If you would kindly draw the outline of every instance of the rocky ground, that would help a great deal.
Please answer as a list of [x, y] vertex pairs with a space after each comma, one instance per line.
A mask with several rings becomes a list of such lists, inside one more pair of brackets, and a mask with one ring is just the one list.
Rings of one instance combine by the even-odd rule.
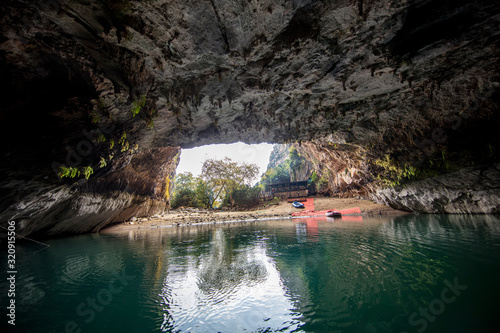
[[[242, 211], [211, 211], [193, 208], [180, 208], [160, 215], [156, 215], [148, 218], [133, 218], [128, 221], [108, 227], [109, 230], [156, 227], [170, 225], [182, 226], [197, 223], [232, 222], [276, 218], [287, 218], [291, 217], [291, 213], [300, 211], [292, 206], [285, 199], [275, 204], [266, 203], [252, 210]], [[390, 214], [405, 214], [406, 212], [395, 210], [387, 206], [375, 203], [371, 201], [351, 198], [339, 198], [317, 197], [314, 198], [315, 210], [319, 210], [334, 209], [339, 210], [356, 207], [360, 208], [363, 215]]]

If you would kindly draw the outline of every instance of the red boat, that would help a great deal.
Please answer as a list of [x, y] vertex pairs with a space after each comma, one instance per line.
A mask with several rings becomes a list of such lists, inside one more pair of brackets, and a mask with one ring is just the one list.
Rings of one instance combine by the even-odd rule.
[[338, 211], [331, 210], [327, 210], [326, 213], [326, 217], [341, 217], [341, 213]]

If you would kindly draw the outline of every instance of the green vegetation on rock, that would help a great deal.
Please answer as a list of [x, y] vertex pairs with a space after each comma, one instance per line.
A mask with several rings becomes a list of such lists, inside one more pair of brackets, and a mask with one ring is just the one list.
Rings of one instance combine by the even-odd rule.
[[142, 95], [139, 99], [133, 102], [133, 105], [131, 110], [132, 114], [133, 118], [134, 117], [140, 113], [140, 112], [144, 107], [146, 103], [146, 95]]
[[268, 184], [283, 183], [290, 182], [295, 171], [299, 170], [304, 166], [306, 162], [305, 158], [301, 156], [295, 147], [291, 147], [288, 145], [276, 145], [271, 153], [270, 160], [267, 171], [262, 176], [259, 184], [263, 187]]
[[393, 187], [397, 185], [401, 185], [404, 180], [414, 179], [420, 174], [420, 170], [413, 166], [406, 163], [400, 163], [391, 158], [389, 155], [386, 155], [384, 159], [378, 159], [374, 161], [374, 164], [382, 170], [374, 177], [387, 185]]
[[90, 179], [89, 178], [94, 172], [92, 167], [91, 166], [87, 166], [83, 168], [83, 173], [86, 179]]

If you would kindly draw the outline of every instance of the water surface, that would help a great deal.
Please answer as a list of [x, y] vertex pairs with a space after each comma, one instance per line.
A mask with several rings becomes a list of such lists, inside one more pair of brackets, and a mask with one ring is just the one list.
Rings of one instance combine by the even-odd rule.
[[[500, 296], [500, 218], [496, 216], [463, 216], [407, 215], [394, 218], [383, 217], [360, 220], [300, 219], [153, 229], [135, 229], [128, 232], [96, 234], [48, 240], [49, 248], [33, 243], [19, 244], [17, 250], [17, 323], [15, 332], [323, 332], [496, 332], [500, 322], [498, 300]], [[2, 307], [6, 302], [6, 293], [2, 293]], [[6, 290], [7, 283], [1, 280], [2, 290]]]

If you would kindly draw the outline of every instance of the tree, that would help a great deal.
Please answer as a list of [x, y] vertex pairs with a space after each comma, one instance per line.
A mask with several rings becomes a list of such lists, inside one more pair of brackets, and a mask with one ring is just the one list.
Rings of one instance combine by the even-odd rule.
[[202, 177], [213, 190], [214, 198], [214, 202], [221, 202], [226, 195], [229, 195], [232, 205], [234, 205], [234, 201], [232, 198], [233, 191], [246, 184], [250, 185], [252, 181], [256, 179], [259, 170], [257, 165], [244, 162], [240, 164], [227, 157], [221, 160], [211, 159], [205, 160], [202, 167]]
[[288, 158], [273, 167], [268, 166], [268, 170], [262, 175], [260, 183], [262, 185], [272, 184], [279, 183], [285, 183], [290, 182], [292, 175], [303, 167], [306, 161], [305, 158], [300, 155], [295, 147], [288, 148]]
[[200, 208], [212, 208], [213, 204], [213, 191], [208, 185], [201, 177], [197, 177], [196, 179], [195, 200], [196, 206]]
[[190, 172], [177, 174], [174, 181], [174, 188], [171, 205], [174, 209], [180, 206], [187, 206], [203, 208], [211, 208], [213, 203], [213, 194], [211, 189], [208, 185], [206, 181], [203, 180], [201, 176], [196, 177]]
[[290, 182], [290, 174], [289, 163], [288, 162], [277, 165], [276, 167], [267, 170], [262, 176], [260, 183], [262, 185], [272, 184], [279, 183], [285, 183]]
[[197, 197], [197, 183], [198, 179], [190, 172], [182, 173], [175, 176], [174, 181], [174, 186], [172, 198], [171, 203], [171, 208], [175, 209], [181, 206], [194, 207], [198, 206]]
[[250, 187], [245, 185], [240, 188], [233, 191], [232, 195], [235, 203], [238, 207], [244, 208], [248, 208], [257, 205], [260, 201], [260, 195], [261, 191], [260, 187]]
[[192, 190], [187, 188], [183, 188], [175, 192], [171, 201], [171, 209], [175, 209], [181, 206], [191, 207], [195, 206], [195, 192]]
[[174, 192], [176, 192], [180, 191], [184, 189], [189, 189], [194, 191], [196, 186], [196, 180], [192, 173], [191, 172], [187, 172], [185, 173], [181, 173], [175, 176], [174, 183]]
[[292, 172], [297, 169], [298, 169], [305, 164], [305, 159], [300, 155], [295, 147], [291, 147], [289, 151], [289, 167], [291, 172]]

